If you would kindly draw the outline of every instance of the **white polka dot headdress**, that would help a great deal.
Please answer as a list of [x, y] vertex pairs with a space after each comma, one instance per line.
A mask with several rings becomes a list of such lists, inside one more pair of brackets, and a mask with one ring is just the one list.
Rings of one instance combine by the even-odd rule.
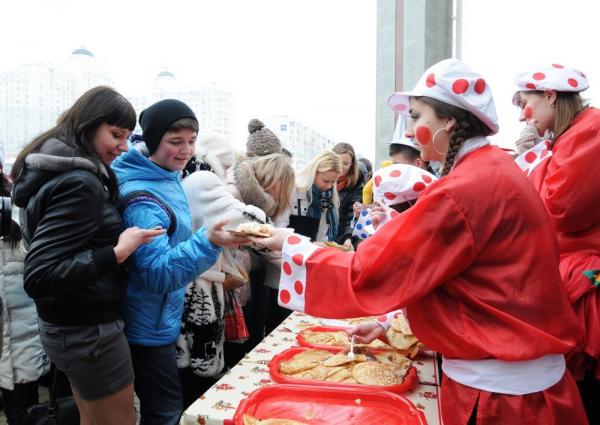
[[463, 109], [470, 112], [477, 117], [488, 127], [492, 130], [492, 134], [497, 133], [499, 126], [491, 90], [482, 76], [472, 70], [464, 63], [455, 59], [445, 59], [431, 66], [423, 75], [412, 91], [406, 92], [393, 93], [388, 100], [390, 107], [401, 114], [408, 115], [410, 97], [427, 96]]
[[397, 121], [394, 133], [391, 141], [388, 142], [388, 144], [394, 144], [403, 145], [411, 147], [421, 153], [421, 147], [413, 138], [409, 138], [405, 136], [406, 130], [406, 124], [403, 117], [401, 115]]
[[550, 64], [552, 65], [540, 66], [532, 69], [518, 75], [515, 80], [515, 84], [518, 86], [518, 90], [513, 97], [513, 104], [518, 105], [518, 93], [522, 91], [547, 91], [551, 90], [561, 92], [580, 92], [586, 90], [589, 86], [587, 78], [585, 74], [573, 68], [569, 68], [559, 64]]
[[419, 197], [421, 192], [430, 184], [437, 179], [434, 175], [418, 167], [406, 164], [394, 164], [380, 169], [375, 172], [373, 178], [373, 199], [382, 201], [387, 205], [393, 205], [415, 200]]

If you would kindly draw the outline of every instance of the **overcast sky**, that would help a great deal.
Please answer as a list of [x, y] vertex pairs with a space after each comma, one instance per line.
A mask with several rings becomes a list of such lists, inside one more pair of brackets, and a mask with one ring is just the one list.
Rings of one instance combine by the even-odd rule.
[[167, 69], [175, 74], [180, 81], [192, 83], [218, 82], [228, 88], [234, 95], [234, 136], [236, 146], [245, 145], [248, 121], [254, 117], [262, 118], [274, 115], [291, 115], [334, 140], [352, 143], [364, 154], [371, 155], [374, 132], [376, 21], [376, 0], [180, 0], [158, 1], [119, 0], [79, 1], [57, 0], [47, 1], [19, 0], [1, 2], [0, 46], [3, 65], [62, 60], [78, 47], [85, 46], [115, 76], [117, 88], [125, 94], [148, 87], [160, 70]]
[[511, 104], [511, 99], [515, 91], [514, 76], [538, 64], [556, 63], [576, 68], [587, 75], [591, 88], [581, 94], [595, 106], [600, 106], [600, 55], [597, 50], [600, 39], [600, 26], [598, 20], [600, 13], [600, 2], [593, 0], [506, 0], [499, 1], [483, 0], [464, 0], [463, 29], [463, 60], [486, 77], [492, 89], [499, 118], [500, 130], [494, 141], [500, 145], [513, 147], [523, 126], [518, 121], [519, 110]]
[[[148, 88], [159, 71], [169, 69], [180, 81], [192, 84], [216, 82], [228, 88], [234, 94], [234, 144], [239, 147], [245, 144], [247, 122], [250, 118], [286, 114], [291, 115], [336, 141], [351, 142], [360, 154], [374, 157], [376, 20], [376, 0], [171, 0], [167, 1], [111, 0], [94, 1], [82, 0], [19, 0], [0, 2], [0, 67], [36, 62], [55, 62], [67, 59], [71, 51], [82, 46], [88, 48], [116, 79], [116, 88], [127, 94]], [[593, 84], [600, 81], [600, 56], [598, 52], [598, 2], [591, 0], [501, 0], [464, 0], [463, 59], [484, 75], [491, 85], [496, 100], [501, 130], [495, 141], [506, 146], [513, 144], [522, 126], [517, 122], [517, 110], [509, 103], [514, 90], [513, 75], [534, 63], [558, 63], [579, 68], [588, 75], [592, 88], [583, 94], [597, 104], [600, 94]]]

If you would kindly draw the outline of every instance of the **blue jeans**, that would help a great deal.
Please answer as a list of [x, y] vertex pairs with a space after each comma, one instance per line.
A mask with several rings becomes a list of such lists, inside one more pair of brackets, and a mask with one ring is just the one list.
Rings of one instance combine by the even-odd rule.
[[130, 348], [135, 376], [134, 387], [140, 402], [140, 414], [141, 418], [140, 425], [178, 425], [183, 409], [183, 396], [181, 384], [176, 362], [175, 343], [170, 345], [154, 347], [135, 345], [130, 345]]

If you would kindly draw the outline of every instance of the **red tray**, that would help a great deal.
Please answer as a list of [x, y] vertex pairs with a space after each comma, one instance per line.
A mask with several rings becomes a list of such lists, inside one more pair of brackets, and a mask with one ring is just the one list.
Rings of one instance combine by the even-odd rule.
[[[355, 425], [362, 424], [409, 425], [427, 425], [424, 413], [416, 408], [412, 402], [405, 398], [387, 391], [367, 389], [360, 390], [330, 386], [324, 386], [316, 387], [308, 385], [282, 385], [274, 384], [257, 389], [239, 404], [233, 419], [224, 421], [224, 425], [243, 425], [243, 415], [247, 414], [259, 418], [279, 418], [290, 419], [314, 425]], [[311, 414], [312, 419], [307, 419], [306, 414]]]
[[[294, 355], [312, 348], [306, 347], [293, 347], [276, 355], [269, 363], [269, 371], [272, 378], [278, 383], [295, 384], [307, 384], [313, 386], [318, 386], [337, 387], [370, 390], [381, 390], [390, 391], [396, 393], [401, 393], [410, 389], [418, 380], [417, 372], [414, 366], [410, 368], [402, 383], [398, 384], [385, 386], [369, 385], [323, 381], [308, 379], [298, 379], [283, 375], [279, 371], [279, 364], [283, 361], [290, 360]], [[337, 351], [328, 350], [334, 353]]]
[[[301, 331], [296, 337], [298, 342], [301, 346], [338, 352], [348, 350], [350, 346], [340, 346], [330, 345], [314, 344], [306, 341], [303, 336]], [[331, 332], [344, 331], [351, 328], [349, 327], [318, 326], [312, 326], [303, 330], [310, 330], [314, 332]], [[396, 350], [392, 348], [387, 349], [385, 348], [376, 348], [368, 347], [370, 351], [375, 352]], [[391, 346], [386, 336], [382, 335], [382, 336], [377, 338], [381, 340], [381, 341]]]

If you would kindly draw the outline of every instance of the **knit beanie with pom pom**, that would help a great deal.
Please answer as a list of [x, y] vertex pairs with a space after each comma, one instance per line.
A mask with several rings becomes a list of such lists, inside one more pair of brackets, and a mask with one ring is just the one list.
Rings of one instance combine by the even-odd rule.
[[264, 123], [257, 119], [252, 119], [248, 125], [249, 134], [247, 142], [247, 154], [249, 157], [258, 156], [263, 156], [275, 153], [281, 153], [282, 149], [281, 143], [277, 136], [272, 131], [265, 127]]

